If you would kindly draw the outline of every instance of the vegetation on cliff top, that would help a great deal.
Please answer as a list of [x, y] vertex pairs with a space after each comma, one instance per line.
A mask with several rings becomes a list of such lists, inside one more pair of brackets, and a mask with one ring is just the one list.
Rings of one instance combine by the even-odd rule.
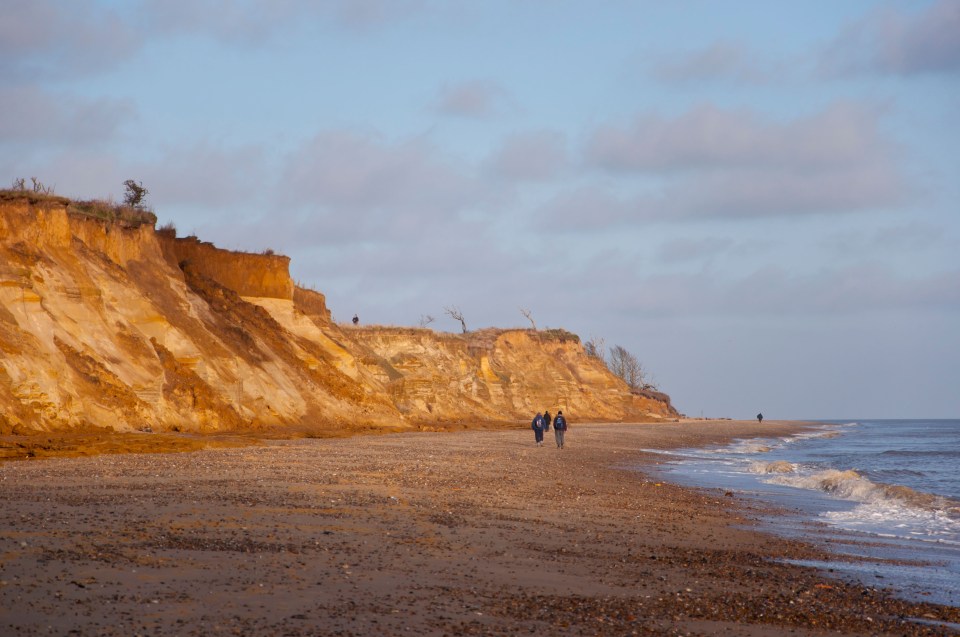
[[135, 228], [145, 224], [154, 226], [158, 220], [153, 211], [143, 205], [143, 199], [148, 191], [131, 180], [124, 183], [127, 193], [123, 204], [119, 204], [105, 199], [75, 200], [55, 194], [53, 186], [47, 186], [33, 176], [29, 185], [24, 178], [15, 179], [11, 188], [0, 190], [0, 202], [10, 202], [23, 201], [31, 205], [41, 206], [45, 205], [64, 206], [69, 214], [75, 216], [93, 218]]

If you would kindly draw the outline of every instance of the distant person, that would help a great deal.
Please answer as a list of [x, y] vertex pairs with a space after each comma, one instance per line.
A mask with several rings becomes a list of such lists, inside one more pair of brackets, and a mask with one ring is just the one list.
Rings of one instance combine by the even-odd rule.
[[557, 447], [563, 449], [564, 447], [564, 434], [568, 427], [565, 417], [563, 415], [562, 410], [558, 410], [557, 414], [553, 421], [555, 437], [557, 443]]
[[757, 416], [758, 423], [762, 423], [763, 418], [763, 414], [762, 413], [758, 413]]
[[355, 314], [352, 319], [352, 321], [353, 325], [357, 326], [359, 323], [359, 319], [357, 314]]
[[544, 425], [544, 431], [545, 433], [550, 431], [550, 427], [552, 420], [551, 414], [546, 409], [543, 415]]
[[535, 435], [535, 442], [538, 447], [542, 445], [543, 441], [544, 425], [543, 415], [539, 412], [538, 412], [533, 419], [531, 426]]

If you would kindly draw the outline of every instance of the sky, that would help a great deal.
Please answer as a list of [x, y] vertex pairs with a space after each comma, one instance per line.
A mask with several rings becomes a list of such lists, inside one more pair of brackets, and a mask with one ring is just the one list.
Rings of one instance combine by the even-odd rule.
[[4, 0], [0, 20], [0, 183], [35, 176], [64, 197], [122, 200], [124, 179], [141, 181], [159, 221], [224, 249], [288, 254], [295, 282], [325, 294], [334, 319], [461, 331], [447, 309], [459, 309], [470, 330], [488, 327], [564, 328], [607, 348], [619, 344], [638, 358], [652, 381], [688, 416], [779, 419], [960, 418], [960, 0], [906, 1], [483, 0]]

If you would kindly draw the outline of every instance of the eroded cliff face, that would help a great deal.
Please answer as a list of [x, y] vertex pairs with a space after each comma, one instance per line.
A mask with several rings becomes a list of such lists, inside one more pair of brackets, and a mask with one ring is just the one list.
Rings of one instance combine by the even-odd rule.
[[537, 410], [561, 408], [574, 419], [637, 420], [677, 416], [668, 402], [634, 395], [599, 362], [586, 356], [577, 337], [560, 331], [486, 330], [465, 335], [437, 333], [426, 329], [341, 327], [332, 323], [322, 293], [295, 287], [288, 274], [288, 257], [228, 252], [192, 238], [177, 239], [145, 225], [136, 228], [70, 215], [62, 202], [0, 201], [0, 433], [51, 431], [94, 425], [123, 431], [168, 430], [205, 432], [293, 427], [313, 431], [346, 431], [526, 419]]

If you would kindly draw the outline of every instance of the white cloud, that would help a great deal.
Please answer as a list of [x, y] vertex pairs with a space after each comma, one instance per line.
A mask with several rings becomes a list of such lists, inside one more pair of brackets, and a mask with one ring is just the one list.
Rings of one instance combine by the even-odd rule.
[[241, 0], [230, 2], [219, 0], [145, 0], [140, 9], [140, 19], [143, 29], [149, 32], [178, 33], [196, 33], [210, 36], [222, 41], [240, 45], [255, 44], [281, 36], [293, 28], [332, 24], [356, 31], [362, 31], [390, 24], [421, 13], [427, 4], [422, 0], [328, 0], [324, 2], [309, 0]]
[[632, 123], [600, 126], [591, 135], [585, 150], [587, 161], [612, 171], [654, 171], [685, 170], [734, 166], [763, 166], [802, 167], [850, 164], [879, 153], [887, 154], [891, 149], [878, 130], [878, 111], [854, 103], [837, 101], [820, 112], [786, 122], [775, 121], [755, 111], [722, 109], [707, 103], [671, 119], [654, 114], [640, 114]]
[[420, 13], [426, 8], [427, 4], [424, 0], [341, 0], [332, 3], [334, 14], [340, 23], [353, 29], [362, 30], [389, 24]]
[[96, 72], [115, 67], [142, 45], [140, 35], [117, 13], [89, 0], [77, 0], [73, 2], [60, 2], [53, 0], [14, 0], [4, 3], [0, 25], [0, 78], [21, 82], [51, 77], [60, 78]]
[[444, 115], [468, 118], [483, 119], [497, 115], [504, 111], [509, 98], [505, 90], [493, 81], [476, 80], [455, 85], [442, 87], [435, 101], [435, 107], [438, 112]]
[[0, 87], [0, 112], [4, 113], [0, 121], [0, 144], [15, 142], [34, 146], [55, 143], [61, 146], [107, 142], [111, 140], [120, 127], [135, 116], [137, 110], [131, 101], [105, 98], [91, 100], [67, 93], [46, 91], [37, 87]]
[[749, 50], [742, 44], [729, 41], [717, 41], [706, 47], [692, 52], [675, 54], [669, 59], [663, 59], [656, 62], [652, 69], [654, 76], [665, 82], [696, 82], [722, 80], [750, 84], [766, 84], [783, 73], [783, 69], [766, 61], [764, 57]]
[[128, 170], [135, 174], [131, 177], [143, 182], [153, 194], [151, 198], [158, 206], [169, 205], [184, 205], [210, 208], [214, 210], [262, 198], [274, 183], [263, 150], [256, 146], [225, 148], [204, 141], [190, 145], [177, 146], [163, 150], [158, 158], [129, 166]]
[[737, 168], [697, 173], [663, 181], [657, 187], [638, 194], [622, 194], [623, 188], [614, 184], [583, 186], [558, 195], [539, 208], [537, 216], [543, 226], [563, 231], [584, 231], [603, 230], [652, 222], [677, 222], [708, 219], [753, 219], [815, 214], [842, 214], [890, 209], [906, 199], [909, 187], [893, 166], [885, 162], [867, 161], [861, 166], [805, 170], [792, 170], [775, 167]]
[[712, 237], [699, 239], [685, 238], [672, 239], [661, 245], [658, 251], [658, 258], [660, 262], [668, 264], [709, 260], [729, 253], [736, 249], [741, 249], [733, 239], [723, 237]]
[[814, 114], [778, 122], [749, 110], [728, 111], [708, 104], [671, 118], [643, 113], [627, 124], [609, 124], [596, 128], [584, 146], [584, 163], [597, 169], [600, 176], [591, 183], [561, 193], [544, 205], [538, 214], [562, 229], [588, 229], [656, 220], [671, 221], [706, 218], [749, 218], [849, 212], [888, 209], [903, 202], [910, 190], [893, 144], [880, 133], [879, 111], [853, 103], [837, 102]]
[[602, 185], [585, 185], [558, 194], [545, 202], [534, 214], [534, 225], [545, 230], [556, 231], [588, 231], [616, 227], [632, 221], [644, 218], [638, 203], [615, 193], [613, 188]]
[[960, 245], [955, 245], [956, 239], [950, 239], [948, 230], [944, 227], [915, 222], [894, 225], [860, 229], [831, 236], [822, 243], [834, 258], [852, 254], [868, 253], [906, 255], [913, 259], [920, 253], [930, 254], [934, 252], [957, 252]]
[[877, 9], [861, 21], [848, 27], [823, 50], [820, 61], [820, 71], [827, 76], [839, 76], [863, 73], [879, 73], [905, 75], [925, 73], [960, 73], [960, 4], [955, 0], [939, 0], [910, 15], [891, 8]]
[[468, 171], [457, 167], [456, 161], [442, 155], [438, 149], [425, 141], [416, 139], [397, 143], [389, 143], [375, 136], [339, 131], [330, 131], [319, 134], [288, 156], [283, 173], [283, 185], [288, 202], [327, 207], [351, 212], [389, 210], [393, 213], [417, 211], [424, 214], [441, 215], [456, 212], [481, 199], [482, 190]]
[[960, 311], [960, 270], [942, 271], [927, 275], [907, 277], [881, 264], [855, 264], [849, 266], [825, 268], [814, 273], [796, 273], [774, 265], [762, 266], [740, 278], [723, 278], [707, 273], [683, 274], [679, 273], [655, 274], [619, 283], [624, 290], [635, 289], [643, 293], [615, 295], [612, 300], [619, 313], [640, 317], [659, 317], [778, 316], [842, 315], [929, 308]]
[[542, 181], [556, 177], [565, 167], [567, 163], [565, 140], [561, 133], [553, 131], [534, 131], [509, 136], [489, 160], [489, 167], [495, 175], [513, 181]]
[[660, 219], [677, 219], [713, 217], [734, 218], [776, 217], [802, 214], [845, 213], [887, 209], [903, 202], [909, 189], [890, 162], [868, 159], [859, 165], [821, 168], [806, 170], [771, 168], [734, 169], [706, 174], [671, 184], [659, 198], [642, 202], [648, 217]]

